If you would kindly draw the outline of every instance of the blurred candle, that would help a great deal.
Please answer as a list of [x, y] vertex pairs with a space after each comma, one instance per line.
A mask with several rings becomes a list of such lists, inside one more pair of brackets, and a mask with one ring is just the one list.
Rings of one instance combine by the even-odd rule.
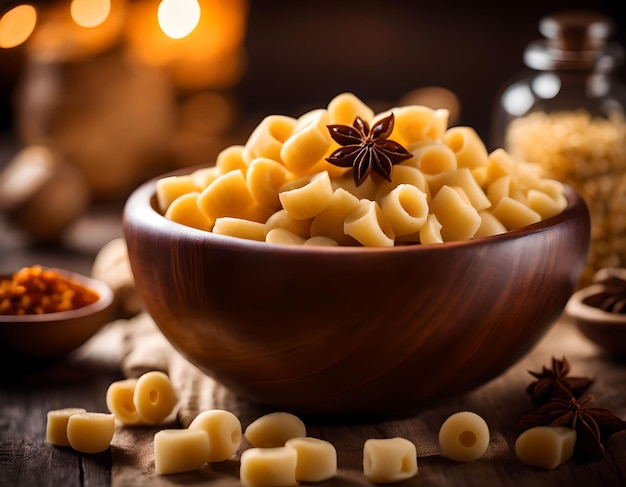
[[[143, 2], [133, 2], [129, 4], [129, 14], [126, 30], [127, 45], [134, 54], [147, 64], [167, 70], [178, 88], [184, 90], [194, 90], [202, 88], [215, 89], [229, 89], [237, 83], [243, 73], [245, 56], [242, 46], [246, 28], [248, 4], [247, 0], [203, 0], [167, 1], [147, 0]], [[185, 19], [180, 18], [185, 12]]]
[[25, 42], [31, 35], [36, 25], [37, 19], [37, 13], [33, 5], [23, 4], [15, 7], [5, 13], [0, 19], [0, 48], [10, 49], [17, 46]]
[[162, 0], [158, 8], [158, 20], [159, 24], [166, 35], [173, 39], [178, 39], [183, 38], [190, 34], [198, 24], [200, 18], [201, 12], [200, 6], [197, 0]]
[[81, 27], [90, 28], [100, 26], [108, 17], [111, 10], [111, 0], [72, 0], [71, 7], [70, 7], [72, 19]]
[[40, 9], [40, 17], [37, 22], [37, 26], [27, 44], [30, 59], [48, 62], [76, 62], [89, 60], [95, 56], [110, 50], [120, 42], [122, 34], [126, 11], [126, 0], [74, 0], [70, 3], [57, 3], [45, 9]]

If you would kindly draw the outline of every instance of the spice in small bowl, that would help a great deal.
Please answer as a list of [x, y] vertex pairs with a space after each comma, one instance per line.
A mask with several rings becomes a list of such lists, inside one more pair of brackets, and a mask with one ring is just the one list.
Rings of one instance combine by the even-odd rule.
[[108, 285], [97, 280], [64, 270], [47, 268], [37, 265], [23, 268], [11, 276], [0, 276], [0, 350], [7, 355], [46, 359], [62, 357], [82, 344], [102, 327], [110, 318], [113, 310], [114, 296]]
[[575, 292], [569, 300], [565, 309], [565, 313], [575, 324], [584, 336], [596, 343], [615, 357], [626, 358], [626, 268], [602, 268], [594, 276], [591, 284]]

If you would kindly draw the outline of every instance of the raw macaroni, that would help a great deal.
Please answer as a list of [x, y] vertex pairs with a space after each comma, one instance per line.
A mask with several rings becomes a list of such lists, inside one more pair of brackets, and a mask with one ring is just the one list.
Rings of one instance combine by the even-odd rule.
[[577, 436], [576, 430], [566, 427], [537, 426], [524, 431], [517, 439], [515, 443], [515, 453], [521, 461], [529, 465], [540, 467], [546, 469], [553, 469], [570, 459], [573, 455]]
[[293, 438], [306, 436], [306, 427], [300, 418], [290, 413], [284, 412], [269, 413], [256, 419], [245, 430], [245, 436], [251, 445], [263, 448], [284, 446], [287, 440]]
[[[312, 110], [297, 118], [281, 115], [268, 115], [254, 129], [245, 144], [228, 147], [219, 154], [214, 167], [198, 169], [185, 176], [167, 176], [158, 181], [156, 190], [159, 209], [169, 219], [201, 230], [276, 244], [306, 245], [311, 237], [323, 237], [341, 246], [390, 246], [412, 244], [428, 244], [490, 236], [519, 228], [556, 215], [567, 206], [562, 183], [543, 176], [538, 165], [515, 159], [501, 148], [489, 153], [476, 131], [468, 126], [448, 127], [448, 110], [415, 105], [398, 107], [378, 114], [352, 93], [342, 93], [332, 99], [326, 107]], [[341, 146], [330, 136], [328, 125], [352, 125], [357, 116], [371, 125], [390, 114], [394, 114], [394, 126], [389, 138], [407, 149], [413, 157], [392, 166], [391, 183], [374, 171], [357, 186], [350, 168], [335, 166], [325, 159]], [[265, 225], [263, 233], [249, 225], [222, 218], [231, 218]]]
[[67, 425], [70, 417], [75, 414], [87, 412], [85, 408], [64, 408], [62, 409], [48, 411], [47, 415], [46, 434], [46, 441], [51, 444], [58, 446], [70, 446], [70, 445], [67, 435]]
[[70, 446], [75, 450], [84, 453], [98, 453], [108, 449], [113, 438], [115, 426], [115, 419], [113, 414], [96, 412], [79, 412], [70, 416], [67, 423], [67, 436]]
[[163, 421], [172, 411], [176, 402], [176, 394], [168, 376], [164, 373], [159, 371], [149, 371], [137, 378], [130, 378], [112, 382], [107, 389], [106, 398], [107, 407], [120, 423], [127, 425], [149, 424], [154, 425]]
[[172, 384], [169, 378], [165, 373], [158, 371], [151, 371], [143, 374], [137, 380], [133, 394], [133, 403], [141, 420], [145, 423], [153, 425], [157, 424], [163, 421], [172, 411], [176, 402], [176, 395]]
[[232, 412], [220, 409], [213, 409], [199, 413], [189, 425], [188, 429], [197, 429], [205, 432], [208, 436], [210, 448], [205, 460], [207, 462], [217, 462], [226, 460], [230, 458], [235, 454], [239, 447], [242, 439], [242, 426], [240, 420]]
[[412, 442], [407, 439], [399, 437], [394, 438], [376, 439], [369, 439], [364, 443], [363, 452], [363, 472], [367, 480], [377, 483], [385, 483], [398, 482], [415, 476], [418, 471], [416, 447]]
[[302, 437], [289, 439], [284, 446], [294, 448], [297, 452], [297, 459], [295, 475], [297, 481], [310, 482], [319, 482], [330, 479], [336, 475], [337, 471], [337, 453], [333, 444], [325, 440], [311, 437]]
[[241, 456], [240, 475], [240, 481], [244, 487], [290, 486], [294, 486], [298, 485], [296, 478], [297, 454], [297, 450], [293, 448], [282, 446], [283, 447], [260, 448], [256, 447], [250, 448], [244, 451]]
[[202, 430], [198, 429], [163, 429], [154, 434], [154, 441], [155, 473], [162, 475], [184, 472], [200, 468], [205, 464], [210, 452], [209, 436]]
[[488, 426], [484, 419], [476, 413], [469, 411], [462, 411], [453, 414], [446, 419], [439, 430], [439, 443], [444, 455], [453, 460], [461, 462], [473, 461], [483, 456], [488, 447], [490, 439], [490, 434]]

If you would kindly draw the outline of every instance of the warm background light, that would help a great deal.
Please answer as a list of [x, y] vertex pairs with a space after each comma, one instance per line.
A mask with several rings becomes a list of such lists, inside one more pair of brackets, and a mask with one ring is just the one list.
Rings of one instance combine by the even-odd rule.
[[0, 48], [10, 48], [15, 47], [23, 43], [29, 38], [35, 27], [37, 20], [37, 13], [34, 7], [28, 4], [24, 4], [15, 7], [4, 14], [0, 19]]
[[99, 26], [108, 18], [111, 10], [111, 0], [72, 0], [71, 7], [71, 15], [73, 20], [80, 26], [88, 28]]
[[191, 33], [198, 24], [200, 18], [201, 12], [200, 6], [197, 0], [162, 0], [158, 8], [158, 22], [165, 34], [174, 39], [179, 39], [185, 37]]
[[126, 17], [126, 8], [127, 0], [75, 0], [71, 3], [61, 1], [41, 11], [37, 26], [28, 44], [28, 50], [32, 58], [40, 61], [53, 62], [76, 62], [90, 59], [94, 56], [108, 51], [118, 44], [120, 39]]
[[[165, 13], [167, 3], [154, 0], [147, 0], [139, 2], [130, 2], [128, 19], [125, 31], [128, 48], [145, 64], [167, 70], [177, 87], [185, 90], [204, 89], [229, 89], [240, 79], [245, 68], [245, 55], [243, 44], [246, 28], [248, 8], [248, 0], [193, 0], [199, 7], [199, 16], [196, 28], [183, 38], [173, 39], [164, 32], [165, 25], [159, 23], [159, 17]], [[178, 0], [170, 3], [179, 9], [174, 14], [177, 18], [187, 1]], [[160, 6], [165, 4], [163, 13], [159, 12]]]

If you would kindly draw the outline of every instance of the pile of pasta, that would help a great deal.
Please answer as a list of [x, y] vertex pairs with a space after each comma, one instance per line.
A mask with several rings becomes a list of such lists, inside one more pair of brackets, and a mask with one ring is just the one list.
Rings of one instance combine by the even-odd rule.
[[[432, 244], [500, 234], [532, 224], [560, 213], [567, 205], [562, 182], [542, 176], [540, 165], [514, 159], [501, 148], [489, 153], [477, 132], [468, 126], [448, 127], [448, 111], [418, 105], [397, 107], [378, 115], [353, 93], [342, 93], [331, 100], [326, 108], [314, 109], [297, 118], [281, 115], [269, 115], [255, 128], [244, 145], [229, 146], [218, 155], [215, 165], [195, 170], [189, 174], [163, 177], [156, 184], [157, 203], [165, 217], [178, 223], [219, 234], [278, 244], [361, 246], [385, 247], [408, 244]], [[392, 166], [391, 182], [373, 171], [359, 186], [355, 183], [352, 168], [338, 167], [325, 160], [341, 146], [331, 138], [328, 126], [332, 124], [353, 125], [357, 115], [371, 126], [392, 112], [394, 116], [394, 128], [389, 138], [405, 147], [413, 157]]]

